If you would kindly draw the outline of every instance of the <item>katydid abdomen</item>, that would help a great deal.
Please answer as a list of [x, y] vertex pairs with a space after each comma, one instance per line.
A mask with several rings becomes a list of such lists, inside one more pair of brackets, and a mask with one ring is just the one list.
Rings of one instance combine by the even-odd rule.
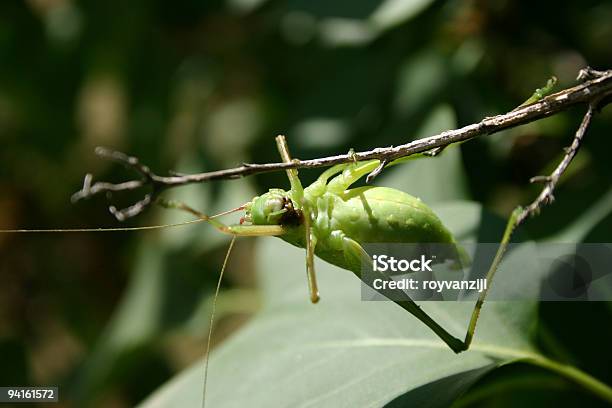
[[[305, 195], [310, 211], [312, 233], [316, 240], [315, 253], [319, 258], [345, 269], [350, 270], [359, 276], [361, 272], [362, 252], [347, 244], [347, 240], [361, 244], [374, 243], [433, 243], [450, 244], [450, 248], [455, 248], [455, 240], [432, 210], [419, 199], [399, 190], [385, 187], [368, 187], [353, 188], [340, 194], [327, 191], [323, 194], [315, 197]], [[288, 227], [287, 233], [279, 237], [298, 247], [305, 247], [303, 223]]]
[[367, 243], [378, 242], [392, 242], [415, 243], [423, 242], [450, 243], [455, 242], [452, 236], [432, 210], [419, 199], [399, 190], [385, 187], [361, 187], [349, 190], [342, 196], [338, 196], [332, 193], [327, 193], [335, 198], [335, 204], [331, 213], [330, 222], [331, 229], [340, 229], [357, 242]]

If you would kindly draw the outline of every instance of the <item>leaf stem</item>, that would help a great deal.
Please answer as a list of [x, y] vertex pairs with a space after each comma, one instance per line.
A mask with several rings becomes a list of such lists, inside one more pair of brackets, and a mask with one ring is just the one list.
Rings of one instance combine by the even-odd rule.
[[595, 378], [574, 366], [561, 363], [547, 358], [541, 355], [535, 355], [526, 359], [525, 361], [532, 364], [552, 371], [562, 376], [583, 387], [595, 395], [612, 404], [612, 388], [608, 385]]

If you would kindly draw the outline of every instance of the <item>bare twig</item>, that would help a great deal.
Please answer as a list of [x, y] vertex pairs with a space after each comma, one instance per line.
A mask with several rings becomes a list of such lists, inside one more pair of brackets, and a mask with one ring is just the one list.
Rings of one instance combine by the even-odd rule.
[[151, 193], [145, 194], [144, 198], [132, 205], [123, 209], [117, 209], [114, 205], [109, 206], [109, 210], [120, 222], [139, 214], [154, 202], [157, 195], [167, 186], [163, 183], [158, 182], [158, 176], [152, 173], [148, 167], [140, 162], [138, 158], [126, 155], [126, 154], [101, 147], [97, 147], [95, 153], [100, 157], [115, 161], [126, 166], [126, 167], [134, 170], [141, 175], [141, 180], [134, 180], [117, 184], [102, 182], [97, 182], [93, 185], [91, 184], [93, 176], [89, 173], [85, 177], [82, 189], [76, 193], [71, 198], [72, 202], [98, 194], [103, 192], [110, 196], [113, 192], [135, 190], [149, 184], [153, 188]]
[[[612, 70], [601, 71], [585, 68], [578, 74], [578, 80], [586, 82], [548, 96], [532, 104], [524, 106], [504, 114], [486, 118], [477, 123], [400, 145], [359, 152], [307, 160], [294, 160], [286, 163], [282, 162], [259, 164], [245, 163], [235, 168], [196, 174], [161, 176], [155, 174], [139, 162], [137, 158], [102, 148], [96, 149], [96, 154], [102, 157], [120, 162], [140, 174], [140, 180], [133, 180], [116, 184], [104, 182], [97, 182], [92, 185], [92, 175], [86, 175], [83, 188], [71, 197], [75, 201], [102, 193], [110, 194], [120, 191], [131, 191], [147, 186], [153, 191], [135, 204], [123, 210], [109, 207], [112, 213], [121, 220], [137, 215], [149, 206], [160, 192], [167, 188], [222, 179], [234, 179], [256, 174], [298, 168], [317, 168], [350, 162], [377, 159], [382, 163], [368, 178], [369, 182], [384, 169], [385, 164], [399, 158], [421, 153], [434, 156], [443, 150], [446, 146], [515, 127], [553, 115], [580, 104], [589, 104], [588, 120], [580, 127], [588, 127], [593, 110], [609, 103], [612, 96]], [[551, 186], [551, 180], [535, 180], [547, 182], [542, 200], [529, 213], [535, 212], [545, 201], [551, 199], [556, 182], [573, 157], [583, 135], [581, 135], [576, 148], [558, 174]]]
[[507, 224], [499, 246], [492, 263], [486, 276], [487, 285], [485, 285], [485, 289], [480, 293], [471, 317], [468, 330], [464, 342], [464, 349], [468, 349], [471, 344], [480, 312], [494, 277], [511, 241], [512, 236], [517, 227], [521, 225], [529, 216], [537, 215], [544, 206], [553, 202], [554, 198], [553, 193], [560, 178], [567, 168], [576, 154], [581, 145], [585, 134], [592, 120], [593, 114], [599, 105], [600, 101], [598, 98], [590, 102], [587, 110], [570, 146], [565, 149], [565, 155], [557, 166], [549, 176], [536, 176], [531, 179], [531, 183], [540, 182], [545, 183], [544, 187], [536, 199], [526, 207], [519, 206], [512, 213]]
[[[575, 156], [582, 143], [584, 136], [590, 125], [595, 111], [601, 108], [601, 99], [611, 96], [608, 94], [603, 94], [589, 102], [588, 109], [584, 116], [580, 125], [576, 132], [571, 144], [569, 147], [564, 148], [565, 154], [563, 158], [550, 175], [546, 176], [535, 176], [530, 179], [530, 183], [545, 183], [544, 187], [538, 196], [531, 204], [526, 207], [522, 208], [521, 212], [517, 214], [515, 228], [522, 224], [529, 216], [537, 215], [544, 205], [551, 204], [554, 200], [554, 191], [559, 180]], [[587, 80], [604, 76], [609, 75], [610, 71], [598, 71], [588, 67], [579, 72], [577, 80]]]
[[530, 180], [532, 183], [539, 182], [545, 183], [544, 187], [536, 199], [519, 213], [517, 217], [515, 227], [523, 223], [527, 217], [537, 215], [544, 205], [551, 204], [554, 200], [554, 191], [561, 176], [565, 171], [575, 156], [582, 143], [585, 134], [592, 120], [593, 114], [599, 101], [596, 100], [590, 103], [587, 111], [579, 127], [576, 132], [571, 145], [565, 149], [565, 155], [561, 161], [550, 175], [546, 176], [538, 176], [534, 177]]

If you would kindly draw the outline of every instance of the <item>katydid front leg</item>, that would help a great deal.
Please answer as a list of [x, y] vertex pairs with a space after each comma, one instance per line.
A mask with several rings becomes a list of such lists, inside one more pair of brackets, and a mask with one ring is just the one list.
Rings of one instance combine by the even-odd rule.
[[[295, 169], [288, 169], [287, 174], [290, 182], [293, 198], [298, 204], [303, 215], [304, 230], [306, 247], [306, 264], [307, 278], [309, 290], [309, 296], [312, 303], [317, 303], [320, 299], [314, 263], [314, 254], [316, 242], [316, 237], [313, 232], [311, 226], [311, 221], [310, 216], [311, 212], [307, 202], [304, 199], [304, 190], [298, 176], [298, 171]], [[278, 149], [283, 161], [287, 163], [292, 162], [285, 136], [279, 135], [276, 139]]]

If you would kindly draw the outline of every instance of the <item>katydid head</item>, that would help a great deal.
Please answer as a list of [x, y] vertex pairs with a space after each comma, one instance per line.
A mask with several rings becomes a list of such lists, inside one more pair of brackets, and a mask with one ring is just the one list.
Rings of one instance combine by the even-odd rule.
[[302, 212], [298, 207], [291, 197], [290, 193], [281, 189], [270, 189], [269, 192], [254, 198], [250, 203], [246, 205], [246, 213], [245, 220], [249, 221], [254, 225], [277, 225], [300, 224], [302, 217]]

